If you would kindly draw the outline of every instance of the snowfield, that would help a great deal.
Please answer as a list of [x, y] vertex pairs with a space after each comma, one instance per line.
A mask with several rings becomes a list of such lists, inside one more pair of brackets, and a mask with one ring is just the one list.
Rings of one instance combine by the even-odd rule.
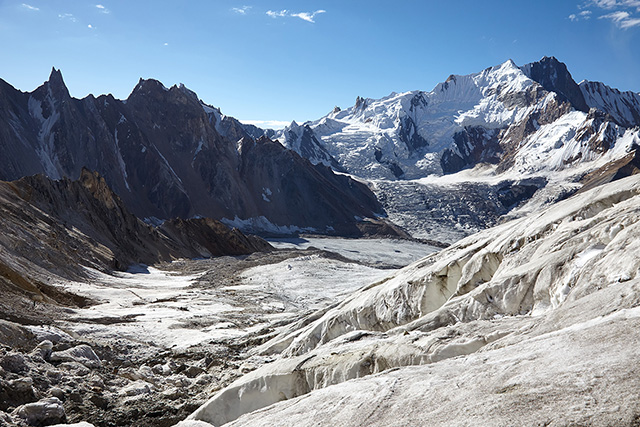
[[240, 310], [240, 307], [218, 302], [211, 291], [193, 288], [192, 286], [198, 275], [183, 275], [162, 271], [152, 267], [138, 266], [125, 273], [116, 273], [114, 277], [93, 270], [93, 280], [90, 284], [82, 283], [70, 283], [65, 286], [70, 291], [96, 299], [103, 303], [84, 309], [76, 309], [74, 321], [64, 326], [81, 336], [104, 339], [123, 338], [162, 347], [187, 347], [212, 338], [228, 338], [241, 335], [241, 331], [228, 327], [227, 322], [201, 329], [185, 328], [179, 327], [192, 319], [215, 318], [225, 313]]
[[392, 273], [387, 270], [381, 270], [356, 264], [325, 258], [318, 254], [296, 257], [279, 263], [253, 267], [244, 271], [241, 275], [242, 285], [224, 287], [223, 290], [241, 290], [252, 293], [270, 292], [281, 296], [281, 303], [276, 305], [284, 311], [302, 311], [310, 309], [316, 310], [324, 308], [328, 303], [337, 303], [349, 294], [371, 282], [379, 280]]
[[548, 208], [470, 236], [350, 295], [345, 301], [288, 326], [253, 352], [276, 359], [244, 376], [218, 392], [189, 418], [217, 425], [345, 425], [570, 425], [633, 425], [640, 416], [638, 395], [637, 350], [640, 340], [640, 179], [637, 175], [583, 192]]

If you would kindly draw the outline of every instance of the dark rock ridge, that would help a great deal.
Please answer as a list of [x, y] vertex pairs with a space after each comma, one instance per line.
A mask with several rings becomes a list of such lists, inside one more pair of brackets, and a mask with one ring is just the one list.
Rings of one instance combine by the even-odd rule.
[[565, 64], [559, 61], [554, 57], [545, 57], [539, 61], [528, 64], [522, 67], [524, 72], [528, 77], [537, 82], [546, 90], [550, 92], [555, 92], [562, 101], [568, 101], [577, 110], [585, 112], [589, 112], [589, 107], [579, 86], [572, 77]]
[[[11, 182], [0, 181], [0, 282], [5, 303], [9, 294], [23, 295], [35, 302], [53, 301], [83, 305], [82, 299], [47, 285], [52, 276], [70, 279], [86, 278], [85, 266], [107, 272], [113, 269], [124, 269], [133, 264], [150, 264], [182, 258], [207, 257], [225, 255], [242, 255], [273, 249], [265, 240], [252, 236], [246, 236], [236, 229], [232, 230], [220, 222], [208, 219], [170, 220], [157, 228], [146, 224], [129, 212], [120, 198], [111, 191], [102, 177], [96, 173], [83, 169], [79, 180], [73, 181], [66, 178], [55, 181], [41, 175], [27, 177]], [[11, 310], [3, 310], [3, 316], [11, 320]]]
[[636, 145], [632, 151], [622, 158], [611, 162], [585, 175], [580, 182], [583, 184], [579, 191], [581, 193], [601, 185], [640, 173], [640, 153], [638, 152], [640, 148]]
[[453, 137], [455, 145], [455, 150], [449, 149], [445, 149], [441, 158], [441, 166], [444, 174], [455, 173], [465, 168], [482, 162], [489, 163], [497, 163], [502, 149], [498, 140], [498, 131], [481, 127], [466, 127], [461, 131], [456, 133]]
[[523, 72], [530, 78], [540, 84], [548, 91], [556, 93], [561, 101], [569, 102], [574, 109], [585, 112], [594, 108], [608, 115], [610, 120], [624, 127], [631, 127], [640, 125], [640, 95], [630, 91], [622, 92], [601, 82], [583, 81], [578, 84], [572, 77], [565, 64], [559, 61], [554, 57], [543, 57], [540, 61], [531, 63], [522, 67]]
[[372, 217], [383, 212], [382, 208], [367, 187], [343, 176], [336, 176], [324, 166], [316, 166], [264, 136], [254, 139], [260, 132], [220, 113], [220, 111], [203, 104], [194, 93], [182, 85], [169, 88], [154, 80], [140, 80], [126, 101], [120, 101], [109, 95], [76, 99], [70, 97], [59, 70], [53, 69], [48, 81], [31, 93], [20, 92], [5, 82], [0, 82], [0, 179], [12, 180], [31, 175], [44, 174], [54, 179], [79, 176], [83, 167], [97, 171], [131, 211], [140, 218], [206, 217], [221, 219], [265, 217], [271, 224], [312, 228], [318, 232], [358, 234], [355, 217]]
[[640, 94], [635, 93], [630, 91], [622, 92], [599, 82], [586, 81], [580, 82], [580, 87], [589, 106], [607, 114], [609, 119], [622, 126], [627, 127], [640, 126]]

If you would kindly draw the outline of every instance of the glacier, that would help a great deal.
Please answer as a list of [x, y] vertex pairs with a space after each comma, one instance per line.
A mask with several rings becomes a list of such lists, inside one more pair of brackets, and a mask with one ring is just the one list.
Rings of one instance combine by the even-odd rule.
[[383, 279], [361, 289], [336, 306], [311, 316], [309, 321], [292, 324], [253, 352], [274, 357], [273, 361], [244, 376], [217, 393], [189, 418], [217, 425], [315, 425], [319, 422], [343, 425], [384, 425], [467, 424], [471, 421], [487, 424], [530, 424], [537, 420], [605, 425], [630, 423], [637, 414], [637, 375], [633, 374], [640, 321], [640, 242], [640, 179], [637, 175], [585, 191], [549, 207], [467, 237], [440, 252], [428, 256]]

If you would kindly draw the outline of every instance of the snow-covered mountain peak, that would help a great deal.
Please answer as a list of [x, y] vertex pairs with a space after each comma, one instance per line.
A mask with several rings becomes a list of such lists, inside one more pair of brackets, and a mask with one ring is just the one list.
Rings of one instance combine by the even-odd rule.
[[[524, 95], [536, 85], [513, 61], [509, 60], [501, 64], [470, 75], [452, 75], [429, 92], [417, 91], [390, 94], [380, 99], [357, 97], [354, 105], [344, 110], [335, 109], [323, 118], [309, 123], [310, 127], [331, 155], [346, 169], [369, 178], [416, 178], [432, 173], [442, 173], [440, 158], [442, 151], [453, 147], [455, 134], [470, 126], [482, 126], [488, 129], [500, 129], [526, 116], [532, 109], [541, 108], [542, 97]], [[295, 149], [295, 144], [285, 143]]]
[[[611, 120], [625, 128], [640, 123], [640, 97], [633, 93], [621, 93], [602, 84], [576, 83], [564, 63], [552, 56], [519, 67], [512, 59], [476, 73], [465, 75], [453, 74], [429, 91], [394, 92], [380, 99], [358, 96], [352, 106], [342, 110], [337, 108], [318, 120], [305, 123], [307, 141], [315, 138], [339, 165], [354, 175], [369, 179], [417, 179], [432, 174], [438, 175], [454, 173], [481, 163], [500, 163], [497, 174], [512, 168], [530, 173], [571, 168], [577, 163], [590, 162], [614, 146], [624, 130], [606, 124]], [[302, 130], [290, 125], [278, 135], [285, 146], [300, 152]], [[591, 107], [612, 115], [600, 117], [597, 124], [588, 117]]]

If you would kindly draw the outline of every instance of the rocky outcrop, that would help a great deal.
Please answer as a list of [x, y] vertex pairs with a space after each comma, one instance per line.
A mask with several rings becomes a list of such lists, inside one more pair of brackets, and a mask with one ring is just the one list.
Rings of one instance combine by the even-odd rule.
[[10, 321], [27, 316], [30, 310], [20, 314], [21, 304], [10, 299], [12, 294], [21, 301], [29, 301], [34, 306], [39, 303], [48, 302], [83, 306], [89, 301], [46, 284], [54, 277], [79, 280], [86, 277], [86, 267], [104, 271], [121, 270], [138, 263], [151, 264], [181, 258], [207, 257], [225, 255], [243, 255], [271, 249], [270, 244], [259, 238], [245, 235], [212, 219], [170, 220], [157, 229], [144, 223], [128, 211], [121, 199], [111, 191], [103, 177], [84, 168], [78, 181], [66, 179], [54, 181], [41, 175], [26, 177], [14, 182], [0, 182], [0, 286], [3, 290], [5, 309], [2, 316]]
[[587, 103], [580, 87], [573, 79], [565, 64], [559, 61], [554, 57], [545, 57], [539, 61], [524, 65], [522, 68], [524, 72], [528, 77], [537, 82], [547, 91], [556, 93], [561, 101], [569, 102], [576, 110], [588, 112], [590, 107]]
[[455, 144], [454, 148], [444, 150], [440, 161], [442, 169], [445, 174], [457, 172], [465, 168], [471, 167], [479, 163], [497, 163], [503, 150], [498, 141], [498, 131], [479, 127], [467, 127], [453, 135]]
[[185, 220], [178, 218], [166, 221], [157, 228], [158, 232], [167, 237], [169, 241], [178, 243], [180, 251], [185, 257], [192, 258], [228, 255], [232, 256], [245, 255], [251, 252], [261, 251], [266, 252], [274, 249], [264, 240], [254, 235], [245, 235], [237, 229], [230, 229], [225, 225], [218, 221], [207, 218], [197, 218]]
[[298, 125], [294, 120], [285, 130], [282, 136], [284, 145], [288, 148], [295, 151], [303, 157], [315, 164], [322, 164], [330, 167], [338, 171], [342, 171], [341, 167], [338, 163], [326, 150], [321, 142], [317, 138], [311, 129], [307, 124]]
[[580, 88], [589, 107], [597, 109], [610, 116], [611, 120], [620, 125], [626, 127], [640, 126], [640, 94], [629, 91], [622, 92], [617, 89], [612, 88], [601, 82], [591, 82], [586, 80], [580, 83]]
[[603, 166], [585, 175], [581, 180], [582, 186], [579, 192], [584, 192], [601, 185], [640, 173], [640, 154], [638, 150], [640, 147], [635, 146], [633, 150], [623, 158], [610, 162]]

